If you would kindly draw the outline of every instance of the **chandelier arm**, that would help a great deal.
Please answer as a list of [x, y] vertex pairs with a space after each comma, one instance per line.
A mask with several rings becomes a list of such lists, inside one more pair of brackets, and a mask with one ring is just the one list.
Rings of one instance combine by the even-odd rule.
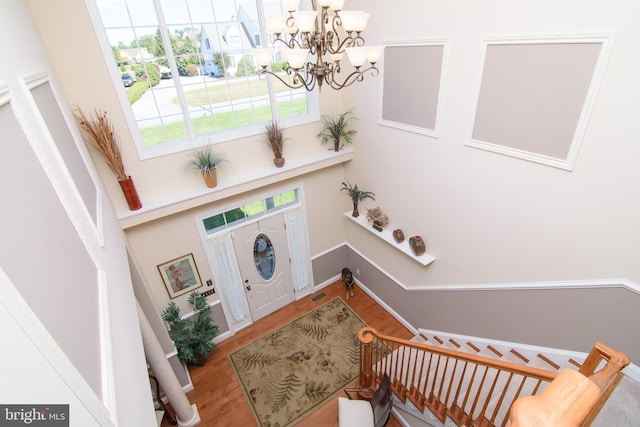
[[[360, 36], [354, 37], [350, 35], [346, 37], [341, 41], [339, 36], [336, 33], [336, 37], [332, 37], [331, 43], [327, 42], [327, 51], [331, 54], [344, 53], [346, 47], [353, 47], [357, 46], [360, 47], [364, 45], [364, 39]], [[334, 41], [337, 41], [338, 46], [334, 49]]]
[[374, 77], [379, 74], [379, 69], [373, 64], [366, 69], [362, 70], [358, 68], [346, 77], [342, 83], [338, 83], [335, 79], [335, 72], [331, 73], [325, 77], [325, 82], [332, 88], [338, 90], [349, 86], [356, 82], [360, 82], [363, 81], [366, 73], [370, 73], [370, 75]]
[[[323, 34], [323, 40], [326, 46], [326, 51], [332, 54], [340, 53], [343, 51], [343, 47], [345, 43], [352, 39], [352, 38], [349, 32], [348, 35], [342, 42], [338, 32], [338, 27], [342, 25], [341, 17], [337, 14], [332, 17], [331, 22], [331, 31], [326, 31], [326, 34]], [[327, 23], [328, 21], [328, 14], [327, 16]], [[333, 47], [337, 44], [336, 48]]]
[[307, 77], [307, 79], [298, 71], [291, 68], [287, 68], [286, 73], [293, 77], [293, 81], [299, 83], [299, 85], [291, 84], [272, 71], [266, 69], [266, 67], [262, 67], [264, 68], [259, 72], [259, 78], [266, 78], [267, 74], [272, 76], [278, 79], [282, 83], [286, 86], [292, 89], [299, 89], [303, 87], [308, 91], [314, 90], [315, 85], [315, 79]]
[[272, 43], [273, 47], [276, 47], [278, 42], [284, 45], [288, 48], [292, 49], [297, 47], [300, 48], [308, 48], [299, 42], [295, 37], [291, 37], [289, 41], [287, 41], [280, 36], [280, 34], [276, 34], [276, 38], [274, 39]]

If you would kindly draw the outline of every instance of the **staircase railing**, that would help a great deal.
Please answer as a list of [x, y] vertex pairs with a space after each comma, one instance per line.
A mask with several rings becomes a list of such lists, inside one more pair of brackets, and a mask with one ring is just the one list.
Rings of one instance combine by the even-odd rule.
[[[410, 401], [422, 413], [427, 407], [443, 424], [448, 416], [457, 426], [491, 427], [508, 425], [510, 407], [520, 397], [539, 394], [558, 376], [558, 372], [518, 364], [383, 335], [373, 328], [365, 327], [359, 331], [360, 349], [360, 387], [371, 388], [381, 380], [383, 373], [389, 374], [394, 394], [404, 403]], [[628, 361], [625, 356], [597, 343], [580, 368], [579, 373], [589, 376], [613, 357], [621, 356]], [[602, 388], [602, 397], [582, 425], [589, 425], [622, 377], [618, 369], [617, 375]]]

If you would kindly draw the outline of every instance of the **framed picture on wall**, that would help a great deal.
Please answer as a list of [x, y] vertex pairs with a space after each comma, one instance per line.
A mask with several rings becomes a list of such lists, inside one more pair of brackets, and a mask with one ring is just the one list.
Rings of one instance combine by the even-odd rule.
[[175, 298], [182, 295], [190, 292], [202, 286], [202, 283], [192, 254], [188, 254], [159, 265], [158, 269], [168, 293], [171, 299]]

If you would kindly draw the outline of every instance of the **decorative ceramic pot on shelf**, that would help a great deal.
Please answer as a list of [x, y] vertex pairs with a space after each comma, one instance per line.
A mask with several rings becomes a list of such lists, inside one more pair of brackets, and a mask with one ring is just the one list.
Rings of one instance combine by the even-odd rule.
[[285, 161], [284, 157], [275, 157], [273, 161], [276, 167], [280, 168], [281, 166], [282, 168], [285, 162]]
[[395, 229], [393, 232], [393, 237], [397, 244], [403, 242], [405, 237], [403, 231], [400, 229]]
[[412, 237], [409, 240], [410, 246], [413, 252], [416, 256], [419, 256], [425, 253], [426, 249], [425, 243], [421, 236], [417, 235]]
[[208, 188], [213, 188], [217, 186], [217, 173], [216, 169], [213, 169], [207, 172], [202, 172], [203, 177], [206, 184]]
[[381, 232], [383, 228], [382, 224], [377, 220], [376, 219], [373, 223], [373, 228], [378, 231]]

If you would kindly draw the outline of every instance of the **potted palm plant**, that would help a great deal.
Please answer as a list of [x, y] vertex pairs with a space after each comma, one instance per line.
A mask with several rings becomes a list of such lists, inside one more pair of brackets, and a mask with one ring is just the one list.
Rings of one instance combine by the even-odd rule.
[[278, 122], [272, 121], [266, 127], [266, 141], [275, 156], [273, 160], [276, 167], [281, 167], [284, 165], [285, 161], [283, 154], [284, 141], [283, 130], [279, 125]]
[[182, 319], [180, 315], [180, 310], [174, 301], [170, 301], [160, 316], [169, 324], [169, 336], [174, 342], [178, 352], [178, 358], [186, 363], [203, 366], [207, 358], [216, 347], [212, 340], [218, 333], [219, 327], [215, 325], [210, 317], [211, 308], [206, 301], [206, 297], [194, 290], [189, 296], [188, 302], [194, 307], [194, 315], [187, 319]]
[[317, 135], [323, 145], [330, 141], [332, 141], [334, 145], [334, 151], [338, 152], [341, 148], [340, 143], [341, 138], [346, 144], [351, 144], [353, 140], [353, 136], [358, 132], [356, 130], [348, 128], [350, 119], [354, 119], [352, 109], [338, 115], [323, 115], [321, 119], [323, 126], [322, 130]]
[[201, 173], [208, 188], [213, 188], [217, 186], [217, 168], [227, 161], [223, 156], [215, 151], [211, 145], [207, 145], [193, 153], [187, 163], [187, 167], [197, 170]]
[[353, 203], [353, 208], [352, 217], [359, 217], [358, 205], [359, 201], [369, 198], [375, 201], [375, 194], [369, 191], [360, 190], [356, 184], [352, 186], [346, 179], [341, 183], [341, 187], [340, 191], [346, 191]]

